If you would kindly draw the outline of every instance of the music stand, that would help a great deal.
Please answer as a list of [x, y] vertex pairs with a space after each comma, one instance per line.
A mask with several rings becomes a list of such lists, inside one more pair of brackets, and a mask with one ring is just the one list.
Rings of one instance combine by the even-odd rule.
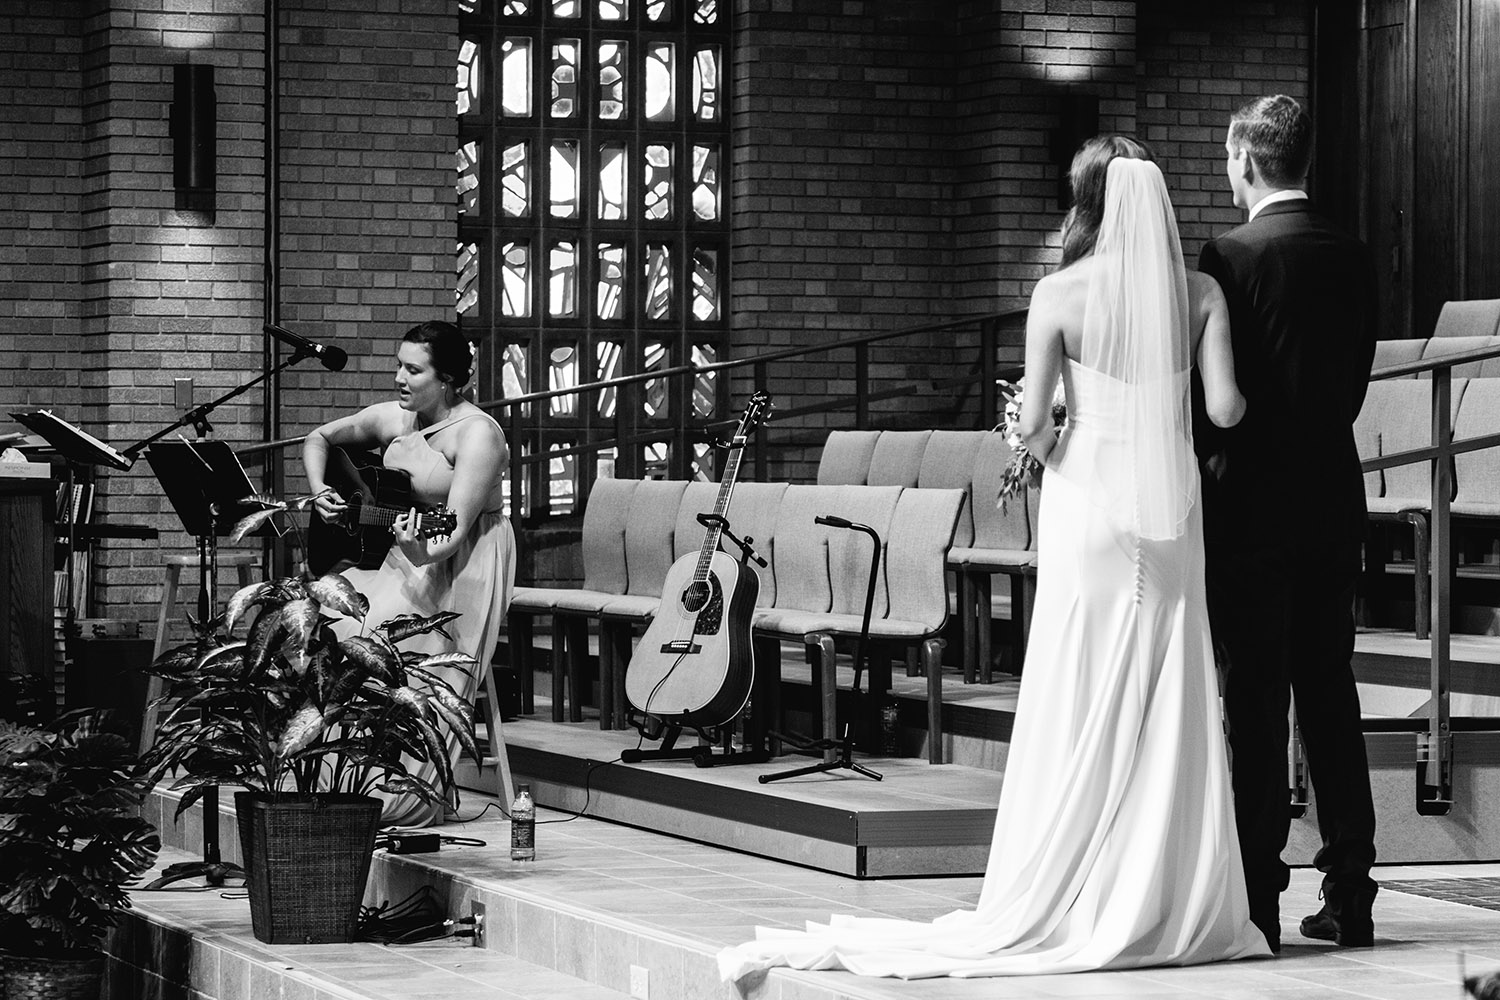
[[[155, 442], [146, 451], [146, 458], [186, 531], [197, 539], [200, 579], [198, 606], [200, 622], [208, 622], [216, 610], [217, 536], [229, 534], [237, 522], [248, 512], [241, 503], [256, 491], [228, 442], [220, 440], [189, 441]], [[244, 877], [243, 868], [221, 860], [218, 831], [218, 786], [207, 785], [203, 794], [203, 861], [173, 864], [146, 887], [156, 889], [179, 880], [202, 876], [210, 885], [221, 885], [227, 877]]]

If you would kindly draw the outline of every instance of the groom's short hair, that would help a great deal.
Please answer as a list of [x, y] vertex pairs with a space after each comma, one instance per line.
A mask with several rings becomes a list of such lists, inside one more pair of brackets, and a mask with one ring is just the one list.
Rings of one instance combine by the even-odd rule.
[[1261, 98], [1244, 105], [1232, 115], [1229, 131], [1230, 148], [1247, 150], [1264, 182], [1272, 186], [1287, 187], [1299, 185], [1307, 176], [1312, 152], [1312, 127], [1310, 118], [1297, 101], [1285, 94]]

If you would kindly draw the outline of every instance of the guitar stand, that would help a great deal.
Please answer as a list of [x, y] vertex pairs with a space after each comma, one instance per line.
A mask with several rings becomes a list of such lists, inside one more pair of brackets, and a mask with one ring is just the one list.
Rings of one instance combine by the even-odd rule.
[[[647, 760], [690, 759], [699, 768], [751, 763], [766, 763], [771, 757], [767, 741], [769, 734], [752, 726], [746, 726], [746, 746], [740, 750], [733, 750], [733, 728], [730, 724], [743, 710], [720, 727], [719, 739], [690, 747], [676, 747], [676, 741], [686, 727], [680, 723], [657, 719], [663, 727], [659, 736], [652, 736], [648, 731], [653, 716], [648, 715], [636, 726], [644, 738], [661, 740], [661, 745], [655, 749], [630, 748], [622, 751], [620, 759], [624, 763], [637, 763]], [[722, 535], [739, 548], [741, 563], [753, 562], [762, 567], [767, 567], [767, 561], [754, 551], [752, 537], [739, 538], [730, 530], [728, 519], [721, 515], [705, 512], [696, 515], [699, 524], [718, 528]], [[751, 694], [747, 707], [757, 701], [755, 688], [764, 683], [758, 670], [753, 677]], [[709, 739], [703, 729], [698, 729], [699, 734]]]
[[[841, 739], [808, 740], [786, 734], [772, 733], [772, 737], [788, 743], [802, 751], [819, 752], [838, 751], [838, 755], [815, 764], [776, 773], [760, 775], [757, 780], [763, 784], [782, 779], [846, 768], [876, 781], [883, 780], [883, 775], [852, 760], [853, 738], [850, 733], [850, 725], [846, 722]], [[878, 577], [881, 548], [880, 536], [872, 527], [832, 515], [823, 515], [814, 518], [816, 523], [838, 528], [860, 531], [870, 537], [873, 547], [862, 624], [854, 655], [854, 673], [852, 692], [858, 699], [867, 653], [870, 622]], [[820, 664], [822, 670], [835, 671], [836, 664], [830, 651], [829, 661]]]

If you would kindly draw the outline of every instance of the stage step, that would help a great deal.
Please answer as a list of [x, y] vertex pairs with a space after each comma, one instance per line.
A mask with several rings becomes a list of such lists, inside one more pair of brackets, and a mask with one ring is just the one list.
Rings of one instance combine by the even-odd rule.
[[[903, 984], [858, 979], [843, 973], [810, 973], [779, 969], [741, 989], [719, 981], [715, 956], [723, 945], [753, 938], [755, 924], [794, 922], [850, 910], [926, 918], [974, 904], [979, 878], [877, 882], [879, 897], [846, 891], [847, 879], [586, 818], [575, 819], [541, 808], [535, 863], [509, 861], [509, 823], [489, 811], [483, 818], [437, 828], [444, 835], [482, 841], [484, 846], [451, 845], [433, 854], [393, 855], [375, 852], [365, 903], [398, 902], [428, 885], [454, 916], [467, 915], [478, 902], [486, 911], [485, 949], [449, 942], [390, 947], [368, 944], [283, 946], [258, 943], [251, 934], [247, 902], [213, 891], [135, 892], [136, 916], [114, 938], [116, 987], [103, 1000], [175, 995], [216, 1000], [279, 998], [283, 1000], [508, 1000], [548, 997], [594, 1000], [640, 995], [649, 1000], [885, 1000], [906, 991]], [[163, 863], [199, 857], [197, 806], [176, 826], [169, 820], [178, 796], [158, 790], [150, 806], [165, 813]], [[221, 804], [222, 854], [227, 861], [240, 859], [232, 808]], [[993, 986], [974, 981], [951, 996], [976, 1000], [993, 995]], [[644, 977], [645, 991], [631, 991]]]

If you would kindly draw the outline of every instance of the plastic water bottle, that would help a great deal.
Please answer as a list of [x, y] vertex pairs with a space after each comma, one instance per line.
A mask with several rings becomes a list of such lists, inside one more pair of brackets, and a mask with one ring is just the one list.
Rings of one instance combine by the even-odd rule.
[[533, 861], [536, 855], [535, 846], [535, 807], [529, 784], [520, 784], [510, 810], [511, 818], [511, 860], [516, 861]]

